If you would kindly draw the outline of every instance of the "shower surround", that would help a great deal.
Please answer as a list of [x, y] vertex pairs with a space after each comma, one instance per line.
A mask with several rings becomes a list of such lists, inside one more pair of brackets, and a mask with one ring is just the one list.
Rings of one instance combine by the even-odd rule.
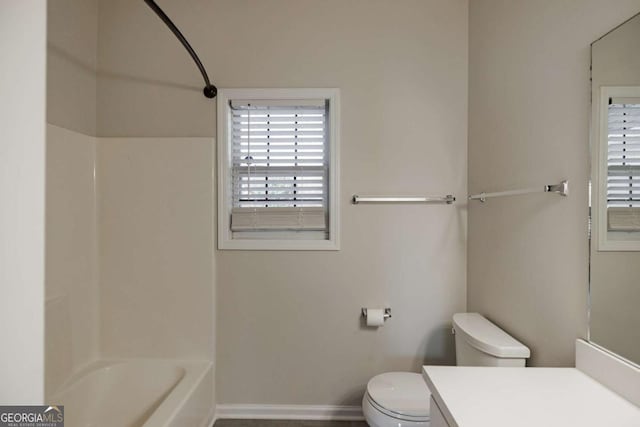
[[[211, 164], [212, 140], [208, 138], [96, 138], [49, 124], [47, 135], [47, 216], [46, 321], [47, 337], [46, 360], [46, 398], [71, 407], [98, 405], [81, 399], [97, 397], [131, 417], [126, 425], [142, 425], [156, 408], [174, 415], [181, 412], [180, 425], [199, 427], [213, 416], [214, 401], [213, 370], [213, 285]], [[145, 393], [134, 393], [144, 399], [128, 411], [128, 403], [134, 396], [127, 378], [139, 378], [145, 383], [150, 376], [156, 378], [168, 377], [167, 382], [151, 382]], [[170, 410], [162, 401], [171, 399]]]

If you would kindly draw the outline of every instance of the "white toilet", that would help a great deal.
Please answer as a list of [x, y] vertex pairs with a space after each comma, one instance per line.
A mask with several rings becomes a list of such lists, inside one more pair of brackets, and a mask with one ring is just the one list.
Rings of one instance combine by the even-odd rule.
[[[430, 392], [420, 373], [390, 372], [378, 375], [369, 381], [362, 405], [365, 418], [371, 427], [398, 427], [429, 426]], [[458, 313], [453, 316], [453, 329], [455, 334], [456, 360], [458, 366], [524, 367], [526, 359], [530, 357], [529, 349], [478, 313]]]

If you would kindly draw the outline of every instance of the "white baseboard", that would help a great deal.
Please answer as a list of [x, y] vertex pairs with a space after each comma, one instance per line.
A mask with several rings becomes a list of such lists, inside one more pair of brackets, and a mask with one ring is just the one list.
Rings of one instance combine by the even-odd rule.
[[361, 406], [323, 405], [271, 405], [249, 404], [218, 404], [216, 411], [216, 419], [269, 419], [292, 420], [340, 420], [347, 421], [364, 419]]
[[205, 422], [202, 426], [203, 427], [213, 427], [217, 419], [216, 415], [216, 405], [214, 404]]

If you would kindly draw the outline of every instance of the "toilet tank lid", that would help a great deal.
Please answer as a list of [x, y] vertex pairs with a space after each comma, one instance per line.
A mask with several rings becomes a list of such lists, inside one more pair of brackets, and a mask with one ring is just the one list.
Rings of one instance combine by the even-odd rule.
[[469, 344], [479, 350], [496, 357], [505, 358], [530, 358], [530, 349], [524, 345], [484, 317], [477, 313], [458, 313], [453, 315], [453, 323], [456, 334], [461, 334]]

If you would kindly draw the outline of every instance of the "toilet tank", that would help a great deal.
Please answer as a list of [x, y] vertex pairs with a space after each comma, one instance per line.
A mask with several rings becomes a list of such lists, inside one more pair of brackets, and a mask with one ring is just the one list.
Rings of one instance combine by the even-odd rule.
[[505, 367], [524, 367], [526, 359], [530, 357], [530, 349], [521, 343], [484, 317], [477, 313], [458, 313], [453, 316], [453, 329], [455, 334], [456, 362], [457, 366], [482, 366]]

